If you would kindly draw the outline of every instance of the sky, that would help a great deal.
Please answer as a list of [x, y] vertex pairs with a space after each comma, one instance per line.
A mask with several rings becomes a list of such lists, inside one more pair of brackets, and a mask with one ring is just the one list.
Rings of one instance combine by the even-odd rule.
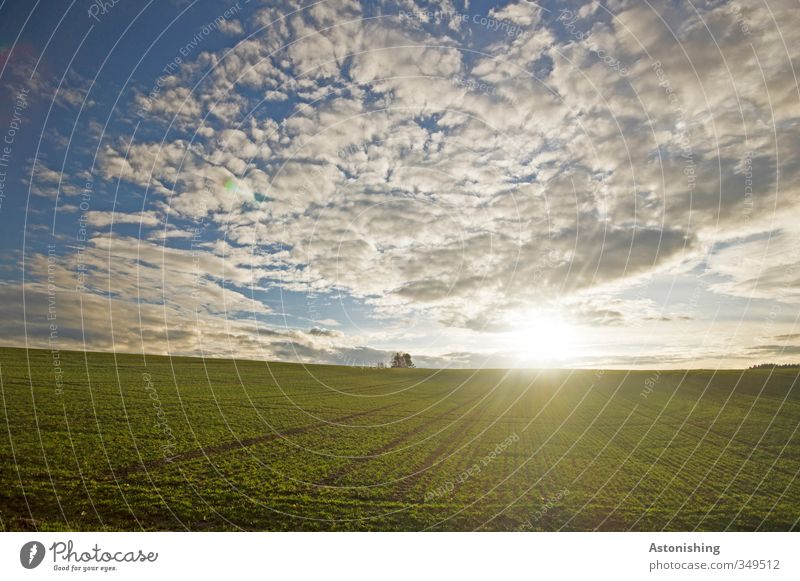
[[800, 18], [795, 1], [603, 2], [227, 1], [3, 1], [0, 9], [0, 345], [369, 365], [405, 350], [423, 367], [509, 367], [726, 368], [800, 361], [800, 227], [798, 217]]

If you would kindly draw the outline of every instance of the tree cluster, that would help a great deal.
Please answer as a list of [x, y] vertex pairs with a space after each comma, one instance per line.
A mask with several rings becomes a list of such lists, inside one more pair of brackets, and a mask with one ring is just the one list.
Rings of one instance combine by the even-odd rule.
[[392, 356], [390, 363], [390, 368], [411, 368], [415, 367], [410, 354], [397, 352]]

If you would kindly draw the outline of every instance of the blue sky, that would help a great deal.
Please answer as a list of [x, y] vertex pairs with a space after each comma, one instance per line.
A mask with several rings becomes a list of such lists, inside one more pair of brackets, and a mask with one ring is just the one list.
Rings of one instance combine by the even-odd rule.
[[800, 335], [796, 327], [800, 265], [796, 219], [798, 90], [792, 66], [799, 34], [791, 2], [770, 2], [771, 12], [738, 3], [534, 2], [170, 2], [148, 3], [6, 2], [0, 5], [0, 133], [8, 139], [0, 207], [2, 339], [8, 345], [245, 357], [353, 364], [372, 363], [401, 348], [428, 366], [740, 366], [762, 361], [794, 361], [800, 353]]

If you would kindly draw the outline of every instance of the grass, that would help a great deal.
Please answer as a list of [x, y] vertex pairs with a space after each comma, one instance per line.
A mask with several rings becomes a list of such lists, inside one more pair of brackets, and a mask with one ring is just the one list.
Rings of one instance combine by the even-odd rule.
[[798, 368], [760, 369], [743, 371], [383, 370], [210, 359], [60, 352], [61, 377], [57, 383], [50, 351], [1, 348], [0, 527], [4, 530], [395, 530], [797, 530], [800, 513]]

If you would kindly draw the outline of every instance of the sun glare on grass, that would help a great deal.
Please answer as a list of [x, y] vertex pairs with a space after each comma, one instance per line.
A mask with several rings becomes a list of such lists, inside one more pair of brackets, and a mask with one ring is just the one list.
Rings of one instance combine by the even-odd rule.
[[516, 321], [516, 329], [510, 333], [510, 337], [513, 342], [512, 348], [517, 355], [519, 362], [524, 365], [544, 366], [559, 365], [573, 362], [577, 356], [578, 344], [578, 331], [576, 327], [557, 314], [537, 311], [530, 311]]

